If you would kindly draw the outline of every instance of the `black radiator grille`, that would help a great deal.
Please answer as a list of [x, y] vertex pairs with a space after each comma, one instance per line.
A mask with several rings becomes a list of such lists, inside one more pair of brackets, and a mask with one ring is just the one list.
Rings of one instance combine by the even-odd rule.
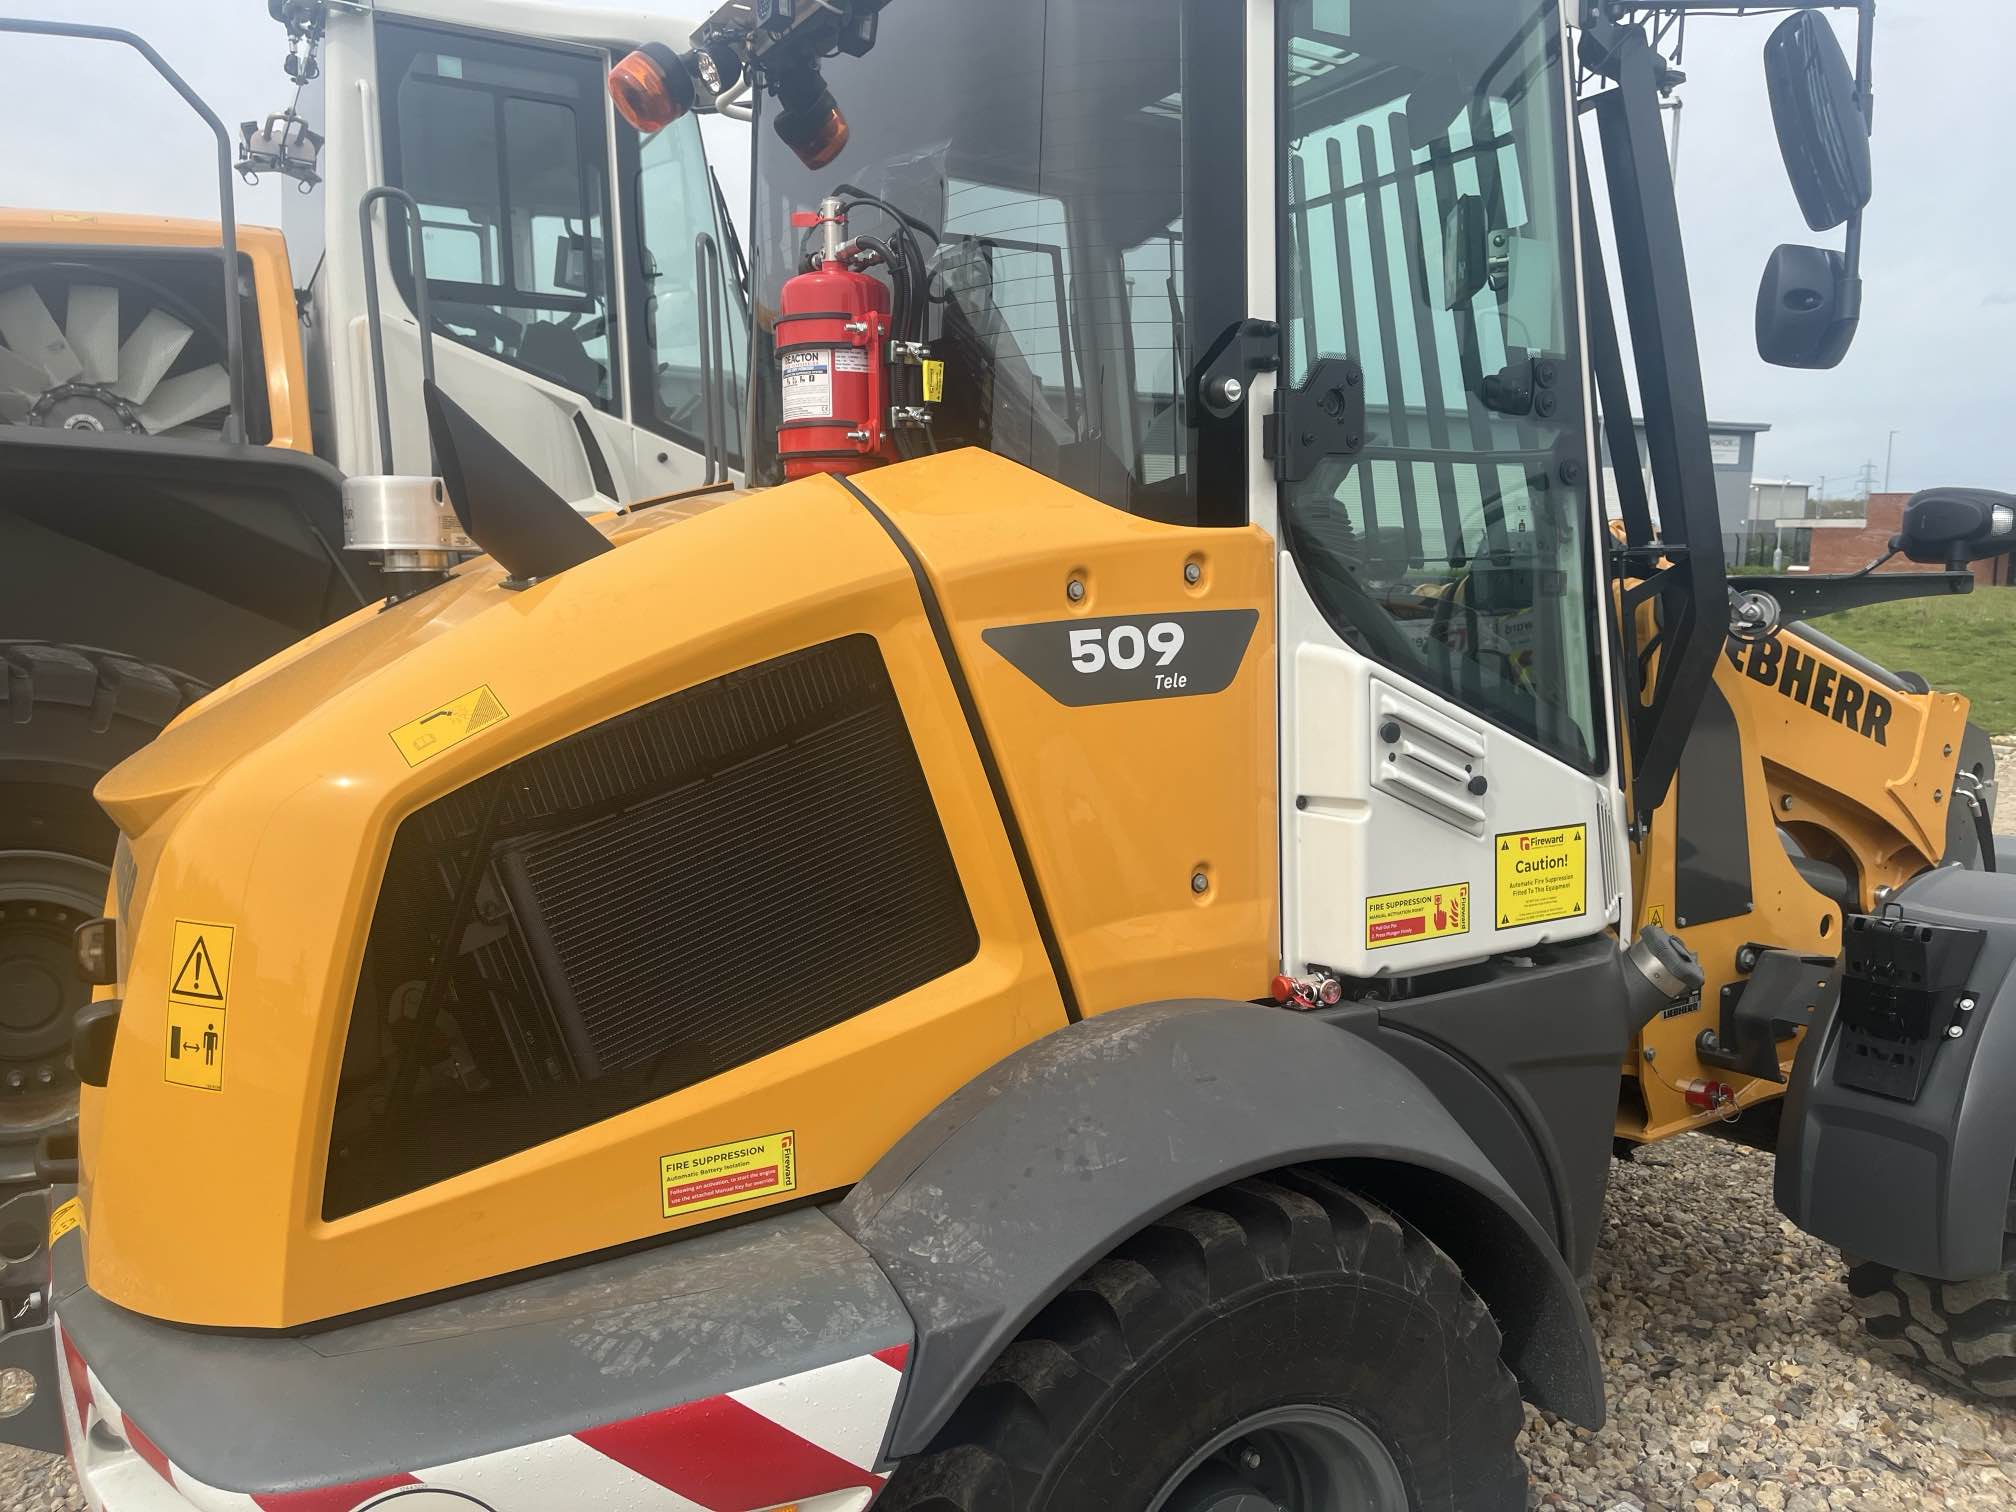
[[[387, 869], [353, 1013], [324, 1207], [331, 1217], [428, 1184], [713, 1076], [866, 1011], [971, 960], [979, 941], [961, 885], [875, 641], [862, 635], [801, 652], [671, 696], [555, 744], [438, 800], [402, 823]], [[472, 849], [481, 873], [463, 886]]]

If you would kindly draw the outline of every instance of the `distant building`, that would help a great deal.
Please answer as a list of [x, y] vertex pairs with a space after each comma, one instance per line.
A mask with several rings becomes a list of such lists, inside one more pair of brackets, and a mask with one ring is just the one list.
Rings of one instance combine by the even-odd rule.
[[1730, 556], [1731, 563], [1795, 572], [1810, 570], [1816, 541], [1823, 532], [1860, 532], [1867, 521], [1858, 515], [1840, 513], [1838, 503], [1830, 514], [1828, 502], [1814, 498], [1812, 485], [1795, 480], [1757, 480], [1752, 482], [1752, 504], [1740, 556]]
[[[1843, 522], [1854, 527], [1851, 531], [1829, 531], [1813, 538], [1811, 571], [1835, 573], [1857, 572], [1887, 552], [1891, 538], [1901, 529], [1901, 513], [1911, 497], [1910, 493], [1875, 493], [1869, 498], [1866, 520]], [[1981, 587], [2012, 585], [2012, 561], [2006, 555], [1973, 564], [1972, 572]], [[1913, 563], [1899, 555], [1879, 570], [1887, 572], [1931, 570], [1925, 564]]]
[[[1725, 556], [1732, 562], [1742, 561], [1753, 531], [1753, 480], [1757, 438], [1772, 427], [1760, 422], [1710, 422], [1710, 438]], [[1618, 514], [1615, 467], [1605, 434], [1602, 444], [1605, 489], [1611, 515]], [[1635, 421], [1641, 462], [1647, 457], [1645, 424], [1642, 419]], [[1649, 496], [1651, 488], [1648, 468], [1646, 488]]]

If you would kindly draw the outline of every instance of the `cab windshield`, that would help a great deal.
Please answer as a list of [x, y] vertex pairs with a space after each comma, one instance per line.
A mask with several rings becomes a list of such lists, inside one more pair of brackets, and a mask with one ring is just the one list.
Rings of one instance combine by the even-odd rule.
[[1189, 414], [1185, 381], [1200, 353], [1246, 312], [1240, 8], [1214, 0], [934, 0], [891, 7], [867, 56], [827, 59], [824, 75], [851, 123], [850, 142], [830, 166], [810, 173], [759, 124], [752, 212], [756, 306], [752, 476], [770, 482], [781, 476], [775, 447], [779, 378], [770, 328], [783, 282], [804, 268], [805, 234], [790, 219], [833, 194], [851, 202], [849, 234], [889, 237], [896, 210], [909, 218], [926, 270], [925, 338], [948, 367], [930, 436], [908, 436], [907, 451], [983, 446], [1119, 508], [1176, 523], [1228, 523], [1245, 518], [1244, 422]]

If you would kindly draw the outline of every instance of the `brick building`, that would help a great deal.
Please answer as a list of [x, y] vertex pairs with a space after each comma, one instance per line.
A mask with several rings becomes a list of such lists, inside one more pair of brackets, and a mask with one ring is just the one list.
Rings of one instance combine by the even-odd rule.
[[[1868, 502], [1866, 523], [1860, 529], [1815, 531], [1811, 549], [1811, 570], [1816, 573], [1844, 573], [1858, 571], [1887, 550], [1891, 538], [1900, 530], [1902, 512], [1911, 495], [1904, 493], [1874, 493]], [[1980, 586], [2009, 586], [2012, 582], [2012, 559], [2006, 555], [1973, 564], [1973, 572]], [[1928, 568], [1899, 556], [1884, 566], [1883, 571], [1924, 571]]]

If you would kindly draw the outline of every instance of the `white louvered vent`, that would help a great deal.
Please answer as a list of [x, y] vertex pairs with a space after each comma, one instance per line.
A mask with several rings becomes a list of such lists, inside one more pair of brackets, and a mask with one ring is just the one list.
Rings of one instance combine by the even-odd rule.
[[1485, 738], [1375, 678], [1370, 684], [1371, 702], [1370, 728], [1372, 783], [1378, 789], [1452, 826], [1475, 835], [1484, 834], [1487, 818], [1480, 786], [1488, 790]]

